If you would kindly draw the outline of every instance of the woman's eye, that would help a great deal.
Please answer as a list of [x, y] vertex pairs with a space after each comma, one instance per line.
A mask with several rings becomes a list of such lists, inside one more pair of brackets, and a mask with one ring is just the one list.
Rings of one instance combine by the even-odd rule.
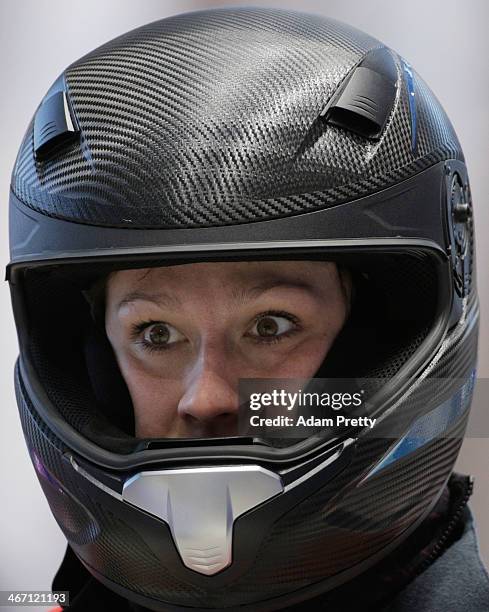
[[289, 332], [295, 328], [294, 323], [289, 319], [282, 316], [266, 315], [259, 318], [254, 324], [251, 330], [251, 335], [261, 338], [271, 338], [280, 336]]
[[148, 326], [144, 329], [143, 338], [146, 345], [156, 348], [161, 348], [182, 340], [184, 337], [177, 329], [170, 325], [165, 323], [155, 323]]

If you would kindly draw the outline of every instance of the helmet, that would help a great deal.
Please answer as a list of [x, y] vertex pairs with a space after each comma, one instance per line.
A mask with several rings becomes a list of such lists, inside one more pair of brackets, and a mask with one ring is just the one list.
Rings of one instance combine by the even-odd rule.
[[[10, 198], [11, 261], [7, 270], [20, 347], [14, 378], [20, 417], [33, 464], [52, 511], [77, 557], [98, 580], [128, 599], [154, 610], [276, 610], [330, 590], [358, 575], [392, 551], [425, 518], [439, 496], [455, 463], [467, 421], [475, 375], [478, 311], [474, 266], [474, 225], [469, 184], [462, 150], [450, 123], [434, 94], [404, 59], [367, 34], [330, 19], [279, 9], [227, 8], [179, 15], [143, 26], [109, 42], [70, 65], [48, 90], [28, 127], [13, 170]], [[344, 410], [352, 419], [336, 429], [322, 424], [293, 437], [268, 433], [189, 437], [135, 435], [133, 398], [97, 312], [96, 286], [120, 270], [184, 269], [186, 265], [331, 261], [351, 279], [351, 313], [308, 385], [318, 380], [348, 381], [368, 397], [361, 408], [375, 423], [363, 421], [353, 406]]]

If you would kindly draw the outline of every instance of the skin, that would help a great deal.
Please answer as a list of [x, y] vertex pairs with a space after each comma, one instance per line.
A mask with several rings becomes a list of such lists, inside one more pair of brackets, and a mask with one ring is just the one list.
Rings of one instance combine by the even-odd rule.
[[202, 263], [114, 272], [109, 276], [106, 288], [106, 331], [134, 404], [137, 437], [208, 437], [237, 434], [238, 382], [239, 378], [308, 378], [314, 376], [348, 317], [351, 285], [348, 274], [340, 272], [332, 262], [283, 261], [279, 262], [246, 262]]

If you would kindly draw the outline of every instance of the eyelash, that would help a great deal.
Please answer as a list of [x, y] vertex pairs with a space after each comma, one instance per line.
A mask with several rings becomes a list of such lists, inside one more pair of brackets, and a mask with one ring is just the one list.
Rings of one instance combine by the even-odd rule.
[[283, 311], [278, 311], [270, 310], [259, 314], [253, 321], [253, 327], [259, 320], [269, 316], [282, 317], [288, 320], [296, 326], [294, 328], [277, 336], [273, 336], [266, 338], [249, 335], [246, 336], [252, 339], [251, 340], [257, 344], [266, 345], [275, 344], [280, 342], [286, 338], [290, 337], [302, 329], [299, 323], [299, 319], [287, 312]]
[[144, 330], [152, 325], [157, 324], [166, 323], [159, 320], [149, 320], [147, 321], [143, 321], [134, 325], [133, 326], [131, 332], [131, 338], [136, 344], [140, 345], [143, 349], [151, 353], [154, 352], [166, 351], [171, 349], [171, 345], [165, 346], [164, 345], [158, 346], [151, 344], [147, 342], [143, 339], [139, 339], [139, 337]]
[[[296, 326], [294, 328], [277, 336], [266, 338], [254, 336], [250, 334], [245, 335], [249, 338], [256, 344], [267, 345], [279, 343], [284, 339], [290, 337], [302, 329], [299, 323], [299, 319], [289, 313], [282, 311], [269, 310], [261, 313], [253, 321], [253, 326], [261, 319], [270, 316], [282, 317], [288, 320]], [[166, 345], [156, 346], [145, 341], [144, 339], [140, 340], [139, 337], [144, 330], [152, 325], [164, 323], [163, 321], [153, 320], [149, 320], [135, 324], [132, 328], [131, 333], [131, 337], [134, 342], [139, 345], [145, 350], [149, 352], [157, 352], [169, 350], [173, 347], [170, 345]]]

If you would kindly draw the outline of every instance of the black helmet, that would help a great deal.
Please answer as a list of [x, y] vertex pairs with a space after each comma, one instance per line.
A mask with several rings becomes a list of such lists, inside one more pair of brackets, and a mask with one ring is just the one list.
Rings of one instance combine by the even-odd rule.
[[[124, 597], [154, 610], [206, 609], [275, 610], [330, 590], [362, 572], [393, 550], [427, 515], [443, 489], [458, 454], [470, 406], [476, 361], [478, 306], [475, 284], [472, 204], [462, 149], [439, 102], [409, 64], [374, 38], [336, 21], [286, 10], [239, 8], [201, 11], [154, 22], [111, 41], [69, 66], [45, 95], [24, 137], [13, 172], [10, 205], [11, 262], [7, 269], [21, 350], [14, 376], [21, 421], [34, 466], [53, 513], [76, 555], [96, 578]], [[238, 435], [200, 439], [136, 437], [131, 398], [97, 311], [94, 289], [115, 270], [259, 260], [268, 261], [331, 261], [349, 273], [353, 287], [351, 314], [315, 377], [353, 381], [368, 397], [368, 413], [376, 423], [369, 427], [359, 419], [333, 431], [324, 426], [297, 438]]]

